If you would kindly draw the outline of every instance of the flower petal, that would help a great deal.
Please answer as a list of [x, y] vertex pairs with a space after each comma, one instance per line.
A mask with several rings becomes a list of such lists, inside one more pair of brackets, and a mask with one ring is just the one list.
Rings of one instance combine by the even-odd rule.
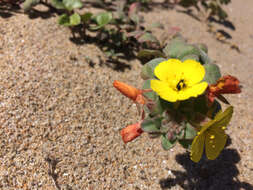
[[205, 75], [205, 70], [203, 66], [198, 62], [194, 60], [185, 60], [182, 64], [182, 69], [185, 81], [187, 82], [187, 86], [193, 86], [193, 85], [198, 83], [203, 80], [203, 79]]
[[205, 145], [205, 149], [206, 155], [209, 160], [213, 160], [217, 158], [218, 157], [220, 153], [223, 149], [225, 145], [227, 140], [227, 136], [225, 133], [225, 131], [220, 128], [223, 126], [219, 126], [216, 128], [210, 128], [206, 134]]
[[200, 134], [196, 136], [193, 141], [191, 148], [191, 152], [190, 157], [191, 155], [191, 160], [195, 162], [199, 162], [200, 158], [201, 159], [203, 152], [205, 139], [205, 135], [204, 134]]
[[162, 62], [157, 66], [155, 67], [154, 72], [155, 76], [159, 79], [163, 81], [169, 81], [175, 79], [175, 75], [179, 74], [179, 73], [181, 66], [182, 62], [180, 60], [176, 59], [169, 59], [169, 60]]
[[179, 90], [178, 96], [178, 100], [185, 100], [191, 97], [196, 97], [202, 94], [203, 94], [206, 89], [208, 85], [208, 83], [206, 82], [202, 82], [200, 83], [195, 85], [191, 87], [186, 88], [180, 91]]
[[232, 106], [228, 107], [224, 112], [218, 112], [213, 120], [211, 120], [204, 124], [200, 131], [201, 134], [205, 132], [206, 130], [219, 127], [226, 127], [229, 123], [232, 117], [233, 111], [233, 107]]
[[170, 87], [168, 83], [163, 81], [155, 80], [151, 80], [151, 89], [155, 91], [161, 98], [170, 102], [176, 102], [178, 99], [178, 93], [171, 88]]

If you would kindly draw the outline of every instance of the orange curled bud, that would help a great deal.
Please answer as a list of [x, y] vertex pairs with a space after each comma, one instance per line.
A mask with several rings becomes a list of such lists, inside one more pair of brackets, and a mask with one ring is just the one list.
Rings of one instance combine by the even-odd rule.
[[125, 143], [129, 142], [133, 140], [139, 136], [140, 136], [143, 131], [142, 131], [141, 127], [141, 123], [140, 122], [135, 124], [129, 125], [123, 129], [122, 129], [120, 133], [124, 142]]
[[239, 84], [240, 83], [238, 79], [236, 77], [229, 75], [225, 76], [224, 76], [219, 79], [216, 84], [212, 85], [211, 84], [208, 88], [208, 99], [211, 104], [214, 100], [214, 98], [222, 94], [231, 94], [240, 93], [241, 91]]
[[118, 90], [124, 95], [131, 99], [135, 102], [139, 103], [140, 104], [145, 104], [145, 99], [143, 95], [142, 94], [142, 90], [140, 90], [136, 88], [119, 81], [115, 80], [113, 84], [114, 87]]

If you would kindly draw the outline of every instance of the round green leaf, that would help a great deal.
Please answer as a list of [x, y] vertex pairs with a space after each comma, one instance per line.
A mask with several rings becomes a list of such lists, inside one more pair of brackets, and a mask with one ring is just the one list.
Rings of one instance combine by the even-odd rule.
[[207, 52], [203, 51], [205, 50], [199, 49], [200, 55], [200, 60], [201, 64], [208, 64], [212, 62], [210, 58], [208, 57]]
[[[141, 77], [145, 80], [153, 78], [155, 78], [154, 74], [154, 70], [156, 66], [160, 63], [164, 61], [166, 61], [166, 59], [162, 58], [157, 58], [153, 59], [144, 65], [141, 72]], [[150, 89], [150, 86], [149, 87]]]
[[22, 6], [22, 7], [24, 10], [25, 11], [29, 11], [33, 6], [37, 5], [40, 1], [41, 0], [25, 0], [25, 1]]
[[82, 15], [81, 16], [81, 21], [85, 23], [89, 21], [91, 18], [93, 14], [89, 12], [86, 13]]
[[166, 138], [166, 134], [164, 134], [161, 136], [161, 140], [162, 146], [165, 150], [168, 150], [172, 148], [175, 144], [177, 140], [169, 141], [167, 137]]
[[64, 0], [62, 1], [64, 5], [64, 6], [68, 11], [72, 11], [73, 9], [80, 8], [84, 5], [83, 4], [80, 0]]
[[163, 50], [163, 51], [167, 57], [173, 58], [177, 58], [181, 53], [181, 49], [184, 48], [184, 47], [186, 44], [185, 40], [183, 39], [181, 35], [179, 36], [178, 36], [171, 40], [171, 41]]
[[194, 60], [198, 62], [199, 62], [199, 56], [195, 54], [191, 54], [184, 56], [181, 60], [182, 62], [189, 59]]
[[203, 65], [205, 69], [205, 76], [203, 80], [204, 81], [205, 81], [209, 84], [215, 84], [217, 81], [221, 76], [220, 70], [218, 66], [215, 64], [205, 64]]
[[65, 9], [65, 7], [62, 1], [58, 0], [51, 0], [51, 5], [57, 9]]
[[107, 24], [111, 22], [113, 18], [112, 15], [112, 13], [110, 12], [103, 12], [105, 13], [100, 13], [94, 17], [96, 22], [98, 26], [92, 27], [91, 29], [95, 30], [99, 29], [103, 27]]
[[61, 25], [66, 26], [70, 26], [70, 19], [68, 15], [66, 14], [64, 14], [60, 16], [58, 20], [58, 23]]
[[150, 42], [159, 43], [159, 42], [156, 37], [149, 32], [145, 32], [142, 36], [141, 34], [141, 37], [138, 38], [138, 41], [142, 43], [145, 42]]
[[70, 25], [73, 26], [79, 25], [81, 22], [81, 18], [79, 14], [75, 13], [71, 15], [70, 18]]
[[156, 133], [154, 132], [158, 133], [160, 132], [161, 122], [162, 118], [156, 118], [154, 119], [148, 118], [146, 119], [141, 123], [141, 127], [143, 131], [151, 133]]
[[[153, 101], [157, 99], [157, 94], [153, 91], [149, 92], [145, 92], [144, 95], [146, 97], [149, 99], [153, 100]], [[151, 89], [150, 84], [150, 80], [146, 80], [145, 82], [144, 80], [143, 89]]]
[[184, 138], [189, 140], [190, 139], [194, 139], [194, 137], [195, 137], [197, 133], [194, 127], [189, 124], [191, 123], [186, 123], [185, 131], [185, 135]]
[[153, 117], [159, 114], [162, 114], [163, 113], [165, 109], [164, 108], [161, 104], [160, 99], [157, 95], [156, 98], [154, 101], [154, 106], [153, 104], [150, 108], [150, 116]]
[[199, 48], [199, 49], [203, 51], [207, 54], [208, 52], [208, 48], [206, 44], [200, 43], [195, 45]]
[[178, 50], [177, 55], [178, 53], [177, 58], [181, 60], [185, 57], [189, 55], [196, 55], [198, 57], [200, 56], [200, 52], [198, 48], [193, 45], [191, 45], [185, 44], [184, 46], [179, 49]]
[[187, 149], [191, 149], [192, 140], [184, 139], [180, 139], [182, 140], [178, 140], [179, 144], [180, 144], [184, 147], [183, 148]]
[[152, 57], [150, 58], [155, 57], [165, 57], [165, 56], [161, 51], [157, 50], [144, 49], [140, 51], [139, 50], [137, 57], [140, 58], [148, 58]]

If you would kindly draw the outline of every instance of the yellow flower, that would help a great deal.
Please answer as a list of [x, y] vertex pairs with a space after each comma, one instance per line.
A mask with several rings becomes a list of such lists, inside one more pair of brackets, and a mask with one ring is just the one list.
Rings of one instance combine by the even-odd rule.
[[204, 92], [208, 86], [208, 82], [201, 82], [205, 75], [205, 69], [200, 63], [193, 60], [187, 60], [183, 62], [177, 59], [170, 59], [160, 63], [154, 70], [154, 75], [160, 80], [151, 80], [151, 87], [161, 98], [170, 102], [175, 102], [179, 100], [185, 100], [191, 97], [196, 97]]
[[208, 159], [212, 160], [216, 159], [226, 144], [227, 136], [225, 133], [226, 126], [227, 126], [232, 116], [233, 110], [233, 106], [229, 106], [224, 112], [220, 112], [216, 115], [214, 119], [205, 124], [198, 133], [196, 137], [194, 139], [191, 148], [191, 160], [198, 163], [202, 156], [204, 148], [204, 143], [205, 145], [205, 149], [206, 155]]

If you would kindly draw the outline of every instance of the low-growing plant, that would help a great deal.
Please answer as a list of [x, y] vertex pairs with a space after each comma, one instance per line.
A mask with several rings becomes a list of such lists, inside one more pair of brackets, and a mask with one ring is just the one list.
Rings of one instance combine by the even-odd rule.
[[[56, 9], [61, 11], [63, 13], [59, 16], [58, 23], [61, 25], [69, 27], [72, 29], [75, 27], [79, 27], [79, 32], [82, 37], [85, 37], [87, 31], [91, 32], [96, 33], [96, 37], [102, 42], [106, 42], [113, 45], [114, 47], [104, 46], [103, 51], [110, 57], [114, 57], [121, 56], [123, 52], [118, 52], [117, 49], [123, 49], [127, 46], [131, 46], [133, 51], [139, 51], [140, 48], [145, 47], [160, 48], [161, 46], [159, 42], [156, 38], [151, 32], [152, 28], [157, 27], [163, 28], [162, 24], [157, 23], [153, 23], [146, 27], [143, 24], [143, 18], [139, 15], [139, 11], [141, 3], [133, 1], [134, 2], [124, 1], [111, 1], [110, 6], [101, 0], [100, 4], [107, 7], [103, 9], [111, 9], [111, 11], [104, 11], [97, 14], [93, 14], [92, 12], [86, 12], [81, 15], [79, 9], [83, 8], [84, 4], [81, 0], [52, 0], [47, 3]], [[23, 5], [24, 11], [29, 11], [33, 6], [44, 1], [40, 0], [26, 0]], [[95, 3], [89, 2], [93, 5]]]
[[[207, 47], [202, 44], [188, 44], [179, 34], [164, 48], [162, 53], [163, 57], [153, 59], [144, 65], [141, 72], [141, 76], [144, 81], [142, 89], [139, 89], [118, 81], [114, 81], [113, 85], [117, 89], [124, 95], [133, 100], [137, 106], [141, 119], [136, 124], [130, 125], [120, 131], [124, 142], [126, 143], [131, 141], [145, 132], [149, 133], [151, 138], [160, 137], [162, 146], [166, 150], [171, 149], [177, 142], [185, 148], [191, 151], [190, 156], [193, 161], [197, 162], [201, 159], [204, 149], [208, 159], [216, 159], [226, 144], [227, 136], [225, 132], [233, 113], [233, 108], [223, 95], [229, 93], [240, 93], [241, 91], [239, 84], [239, 80], [230, 75], [222, 77], [218, 66], [211, 61], [207, 54]], [[225, 110], [222, 109], [227, 105]], [[223, 107], [221, 103], [224, 103]]]
[[188, 8], [192, 8], [192, 7], [196, 9], [200, 15], [196, 15], [200, 20], [204, 20], [204, 21], [210, 18], [211, 17], [216, 17], [220, 20], [225, 20], [227, 17], [228, 16], [226, 12], [223, 8], [223, 4], [224, 5], [230, 4], [231, 0], [178, 0], [177, 3], [182, 6], [188, 9]]
[[[139, 52], [138, 57], [141, 58], [145, 57], [147, 59], [146, 54], [152, 57], [157, 56], [163, 56], [156, 50], [161, 50], [164, 46], [164, 42], [157, 39], [152, 33], [152, 28], [156, 27], [163, 28], [163, 26], [159, 23], [152, 23], [148, 26], [144, 23], [142, 18], [139, 13], [142, 8], [152, 4], [152, 0], [120, 0], [122, 1], [112, 0], [106, 1], [104, 0], [84, 2], [80, 0], [25, 0], [23, 7], [25, 11], [29, 11], [34, 6], [40, 3], [47, 4], [57, 10], [58, 14], [60, 14], [58, 21], [59, 24], [70, 28], [75, 39], [77, 33], [83, 38], [87, 37], [87, 31], [96, 34], [96, 39], [103, 44], [102, 49], [109, 58], [116, 58], [123, 55], [122, 49], [126, 49], [132, 51], [131, 55], [136, 55], [136, 52]], [[188, 9], [195, 7], [200, 14], [196, 16], [201, 20], [207, 21], [211, 17], [216, 17], [220, 20], [224, 20], [227, 16], [226, 12], [222, 8], [222, 4], [228, 4], [231, 0], [174, 0], [173, 3], [165, 1], [174, 5], [180, 5]], [[97, 6], [105, 10], [97, 14], [87, 11], [83, 13], [79, 13], [85, 11], [85, 6]]]

